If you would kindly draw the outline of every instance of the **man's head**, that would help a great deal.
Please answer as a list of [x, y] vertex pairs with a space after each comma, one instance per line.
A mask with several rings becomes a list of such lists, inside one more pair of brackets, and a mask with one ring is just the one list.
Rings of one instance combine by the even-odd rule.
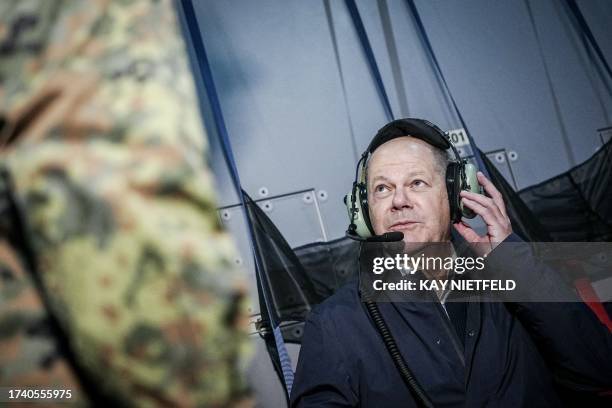
[[372, 154], [367, 166], [367, 184], [369, 211], [372, 226], [376, 235], [391, 231], [401, 231], [404, 235], [404, 243], [432, 242], [447, 242], [450, 238], [450, 212], [445, 180], [445, 173], [448, 160], [446, 152], [433, 146], [422, 140], [407, 135], [393, 139], [379, 146]]

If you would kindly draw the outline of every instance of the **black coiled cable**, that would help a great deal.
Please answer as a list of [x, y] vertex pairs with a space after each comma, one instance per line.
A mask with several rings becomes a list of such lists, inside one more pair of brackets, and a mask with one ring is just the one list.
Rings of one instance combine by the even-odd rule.
[[425, 392], [417, 382], [407, 364], [403, 358], [380, 312], [376, 303], [370, 300], [365, 300], [364, 303], [367, 310], [384, 342], [387, 349], [401, 376], [416, 400], [418, 405], [427, 408], [433, 408], [433, 404], [428, 397]]

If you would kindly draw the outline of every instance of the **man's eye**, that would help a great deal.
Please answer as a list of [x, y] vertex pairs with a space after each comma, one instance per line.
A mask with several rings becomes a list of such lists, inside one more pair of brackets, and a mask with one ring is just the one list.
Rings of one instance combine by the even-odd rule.
[[412, 184], [415, 187], [422, 187], [426, 186], [427, 183], [425, 181], [418, 179], [416, 180], [414, 180]]
[[381, 193], [387, 191], [387, 187], [384, 185], [377, 185], [375, 188], [375, 192]]

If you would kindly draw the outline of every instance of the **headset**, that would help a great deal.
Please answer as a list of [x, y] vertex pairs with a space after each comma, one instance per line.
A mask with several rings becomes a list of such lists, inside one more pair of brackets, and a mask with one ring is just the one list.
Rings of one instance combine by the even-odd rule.
[[477, 169], [475, 165], [462, 158], [448, 136], [439, 128], [427, 120], [415, 118], [406, 118], [392, 121], [379, 130], [357, 163], [355, 178], [351, 191], [344, 198], [344, 202], [347, 207], [349, 219], [349, 226], [346, 232], [347, 237], [360, 241], [371, 241], [380, 242], [401, 240], [404, 235], [400, 232], [391, 232], [380, 235], [375, 234], [370, 220], [367, 196], [366, 170], [368, 161], [374, 151], [383, 144], [393, 139], [404, 136], [410, 136], [420, 139], [437, 148], [443, 150], [452, 149], [455, 159], [447, 165], [445, 178], [449, 202], [451, 223], [459, 222], [462, 217], [469, 218], [474, 218], [476, 214], [461, 203], [460, 192], [464, 190], [482, 194], [481, 188], [476, 177]]

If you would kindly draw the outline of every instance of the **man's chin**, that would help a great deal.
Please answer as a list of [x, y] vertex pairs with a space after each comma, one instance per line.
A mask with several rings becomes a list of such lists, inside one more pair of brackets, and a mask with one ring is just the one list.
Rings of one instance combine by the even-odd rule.
[[421, 241], [416, 241], [408, 240], [404, 239], [404, 252], [409, 254], [422, 251], [429, 243]]

